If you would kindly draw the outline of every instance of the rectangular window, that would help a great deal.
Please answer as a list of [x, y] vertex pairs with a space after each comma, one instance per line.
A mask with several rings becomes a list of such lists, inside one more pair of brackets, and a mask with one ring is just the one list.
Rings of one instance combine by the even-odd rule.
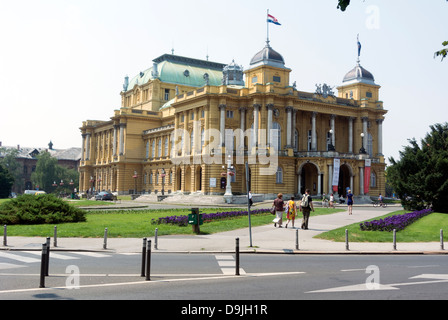
[[274, 76], [273, 79], [274, 82], [281, 82], [281, 77], [278, 76]]
[[252, 83], [257, 83], [258, 81], [258, 77], [256, 76], [255, 75], [252, 79]]
[[371, 92], [366, 92], [366, 97], [368, 98], [372, 98], [372, 96], [373, 96]]
[[233, 118], [234, 116], [234, 114], [232, 110], [227, 110], [226, 113], [227, 114], [227, 118]]
[[166, 101], [171, 100], [169, 99], [170, 97], [170, 90], [169, 89], [165, 89], [165, 93], [164, 97]]

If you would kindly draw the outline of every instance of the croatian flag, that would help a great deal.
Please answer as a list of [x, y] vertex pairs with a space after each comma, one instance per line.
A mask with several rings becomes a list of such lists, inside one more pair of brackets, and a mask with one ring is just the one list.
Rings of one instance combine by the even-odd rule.
[[267, 21], [274, 24], [279, 25], [281, 25], [275, 17], [269, 14], [268, 13], [268, 17]]

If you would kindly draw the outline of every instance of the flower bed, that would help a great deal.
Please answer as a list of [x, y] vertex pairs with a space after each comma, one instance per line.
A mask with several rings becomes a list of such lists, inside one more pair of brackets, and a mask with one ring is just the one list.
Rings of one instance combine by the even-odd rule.
[[360, 227], [362, 231], [386, 231], [390, 232], [394, 230], [398, 231], [402, 230], [419, 219], [433, 212], [432, 209], [423, 209], [425, 210], [416, 211], [400, 215], [396, 215], [377, 220], [369, 221], [360, 223]]
[[[221, 212], [205, 214], [202, 214], [204, 223], [214, 221], [232, 218], [244, 216], [248, 216], [248, 211], [230, 211], [226, 212]], [[188, 226], [188, 215], [181, 215], [179, 216], [173, 216], [161, 217], [157, 219], [152, 219], [152, 224], [160, 225], [161, 224], [169, 224], [183, 226]], [[251, 215], [264, 214], [269, 213], [269, 209], [260, 209], [256, 210], [251, 210]]]

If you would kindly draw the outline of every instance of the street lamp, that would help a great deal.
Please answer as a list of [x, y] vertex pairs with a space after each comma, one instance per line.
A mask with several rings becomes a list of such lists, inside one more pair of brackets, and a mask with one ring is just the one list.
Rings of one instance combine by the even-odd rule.
[[232, 165], [231, 167], [232, 158], [231, 160], [231, 155], [228, 155], [227, 166], [227, 178], [226, 191], [224, 196], [233, 196], [232, 191], [230, 177], [231, 177], [231, 173], [234, 173], [231, 171]]
[[161, 179], [162, 177], [162, 195], [164, 195], [164, 189], [165, 181], [166, 173], [164, 168], [162, 168]]
[[330, 138], [330, 143], [328, 147], [328, 151], [335, 151], [335, 148], [333, 144], [333, 130], [331, 129], [329, 130]]
[[360, 154], [366, 154], [366, 151], [364, 147], [364, 138], [365, 134], [363, 133], [361, 133], [360, 137], [361, 135], [362, 145], [362, 146], [360, 150]]

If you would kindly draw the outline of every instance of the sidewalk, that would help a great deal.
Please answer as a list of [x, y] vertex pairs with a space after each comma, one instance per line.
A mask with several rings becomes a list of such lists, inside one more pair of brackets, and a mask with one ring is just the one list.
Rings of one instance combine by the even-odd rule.
[[[335, 242], [312, 238], [317, 234], [348, 225], [377, 217], [399, 209], [401, 207], [375, 208], [368, 206], [354, 207], [353, 215], [348, 215], [346, 211], [329, 215], [310, 217], [309, 230], [299, 230], [302, 218], [296, 219], [295, 228], [275, 228], [271, 225], [252, 228], [252, 247], [251, 247], [249, 228], [208, 235], [193, 235], [159, 236], [157, 240], [157, 250], [155, 247], [155, 237], [147, 238], [152, 241], [153, 253], [235, 253], [236, 238], [239, 238], [239, 248], [241, 253], [272, 253], [307, 254], [447, 254], [448, 250], [441, 250], [439, 242], [421, 243], [400, 243], [399, 238], [394, 251], [392, 232], [390, 243], [350, 243], [347, 251], [345, 242]], [[103, 248], [104, 238], [89, 239], [81, 238], [57, 238], [57, 247], [53, 247], [53, 237], [51, 243], [51, 249], [61, 251], [93, 251], [121, 253], [140, 253], [142, 249], [142, 239], [116, 238], [107, 238], [106, 250]], [[46, 238], [7, 237], [7, 246], [0, 245], [0, 250], [41, 250]], [[297, 229], [299, 241], [299, 250], [296, 249], [296, 241]]]

